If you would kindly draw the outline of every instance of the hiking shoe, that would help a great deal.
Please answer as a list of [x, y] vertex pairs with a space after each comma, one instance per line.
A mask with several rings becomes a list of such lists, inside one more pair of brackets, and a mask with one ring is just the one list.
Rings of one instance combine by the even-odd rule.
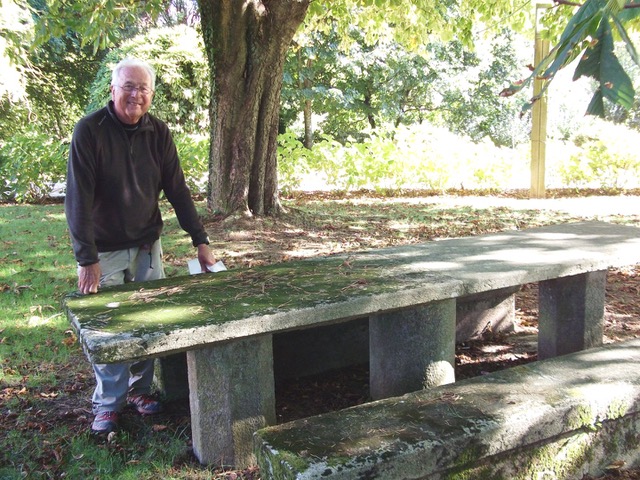
[[138, 395], [131, 395], [127, 397], [127, 401], [129, 405], [134, 407], [140, 415], [151, 415], [159, 413], [162, 411], [162, 404], [149, 395], [145, 394]]
[[110, 433], [118, 429], [119, 416], [118, 412], [112, 411], [104, 411], [98, 413], [95, 417], [91, 427], [92, 432], [99, 434], [102, 433]]

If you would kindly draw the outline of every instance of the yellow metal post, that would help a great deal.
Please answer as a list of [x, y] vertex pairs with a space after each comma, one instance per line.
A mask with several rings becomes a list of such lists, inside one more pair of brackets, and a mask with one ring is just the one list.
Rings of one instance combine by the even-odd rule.
[[[545, 176], [547, 125], [547, 99], [546, 94], [534, 103], [532, 113], [531, 150], [531, 179], [530, 198], [545, 198], [546, 194], [545, 187]], [[534, 56], [534, 65], [538, 65], [543, 58], [549, 53], [549, 41], [542, 38], [540, 31], [539, 19], [541, 14], [541, 9], [549, 8], [551, 4], [547, 2], [538, 2], [536, 6], [535, 51]], [[535, 96], [539, 95], [542, 88], [542, 80], [534, 79], [533, 92]]]

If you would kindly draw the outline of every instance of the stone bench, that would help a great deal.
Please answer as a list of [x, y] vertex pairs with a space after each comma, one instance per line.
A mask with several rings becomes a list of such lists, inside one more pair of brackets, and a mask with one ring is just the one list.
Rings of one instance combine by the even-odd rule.
[[225, 272], [107, 288], [95, 295], [65, 297], [63, 305], [89, 360], [98, 363], [122, 362], [186, 352], [194, 452], [202, 463], [243, 466], [255, 463], [251, 437], [258, 428], [275, 424], [275, 392], [273, 370], [273, 336], [279, 333], [346, 322], [368, 316], [371, 396], [376, 400], [454, 381], [456, 299], [534, 282], [540, 285], [539, 354], [542, 359], [602, 344], [606, 268], [640, 263], [640, 229], [600, 222], [584, 222], [425, 243]]
[[286, 480], [325, 479], [355, 480], [366, 479], [526, 479], [541, 478], [582, 479], [585, 474], [600, 476], [608, 465], [621, 460], [627, 467], [640, 465], [640, 339], [612, 344], [529, 364], [458, 382], [262, 429], [255, 434], [254, 442], [262, 479]]

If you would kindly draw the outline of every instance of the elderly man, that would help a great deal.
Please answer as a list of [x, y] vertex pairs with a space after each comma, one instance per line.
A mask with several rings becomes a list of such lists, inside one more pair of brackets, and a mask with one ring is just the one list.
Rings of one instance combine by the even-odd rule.
[[[99, 286], [115, 285], [131, 281], [144, 281], [164, 278], [160, 240], [162, 220], [158, 202], [161, 191], [172, 205], [181, 226], [190, 235], [203, 271], [216, 261], [208, 246], [208, 238], [193, 202], [180, 165], [175, 145], [166, 124], [148, 113], [155, 89], [155, 72], [148, 64], [136, 59], [124, 59], [114, 67], [111, 85], [111, 101], [103, 108], [81, 119], [75, 127], [69, 154], [65, 210], [74, 252], [78, 267], [78, 288], [84, 294], [96, 293]], [[129, 364], [93, 364], [97, 384], [92, 398], [94, 418], [92, 429], [96, 433], [111, 432], [118, 428], [119, 414], [128, 404], [144, 415], [161, 412], [162, 405], [149, 394], [153, 377], [153, 359]]]

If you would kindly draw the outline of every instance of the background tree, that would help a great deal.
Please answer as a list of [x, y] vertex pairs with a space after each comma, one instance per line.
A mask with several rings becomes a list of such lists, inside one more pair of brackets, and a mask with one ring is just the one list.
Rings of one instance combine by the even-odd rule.
[[[344, 0], [322, 3], [307, 0], [227, 2], [218, 0], [199, 0], [199, 6], [204, 44], [210, 68], [211, 92], [211, 144], [209, 206], [212, 210], [229, 213], [237, 211], [256, 214], [276, 214], [280, 209], [277, 192], [276, 150], [280, 91], [285, 54], [295, 32], [302, 23], [311, 4], [310, 19], [318, 29], [335, 18], [340, 29], [346, 29], [348, 25], [359, 25], [368, 39], [392, 33], [401, 41], [416, 45], [424, 44], [433, 31], [449, 37], [455, 33], [464, 40], [469, 40], [477, 6], [489, 19], [504, 12], [505, 3], [487, 5], [482, 2], [460, 9], [455, 1], [444, 2], [431, 0], [405, 0], [394, 2]], [[113, 0], [99, 9], [81, 2], [74, 3], [70, 12], [66, 0], [51, 0], [49, 4], [50, 22], [44, 22], [42, 32], [60, 33], [60, 25], [71, 26], [85, 35], [85, 40], [98, 48], [118, 40], [117, 29], [102, 29], [101, 24], [120, 25], [123, 17], [128, 20], [149, 12], [163, 11], [167, 5], [160, 0], [141, 2], [130, 0]]]
[[368, 132], [387, 124], [396, 125], [423, 121], [434, 108], [433, 96], [438, 94], [437, 79], [447, 72], [434, 70], [423, 55], [410, 51], [391, 39], [380, 39], [371, 45], [367, 44], [360, 31], [354, 28], [347, 33], [349, 37], [348, 48], [340, 49], [341, 40], [335, 28], [327, 33], [313, 32], [304, 47], [299, 46], [290, 54], [286, 69], [282, 124], [291, 126], [302, 106], [312, 101], [316, 118], [320, 118], [319, 133], [330, 136], [342, 142], [349, 140], [361, 140], [368, 136]]
[[7, 86], [12, 89], [0, 92], [0, 108], [8, 115], [0, 117], [0, 132], [8, 133], [24, 127], [38, 126], [56, 138], [63, 138], [67, 135], [70, 123], [76, 119], [86, 104], [88, 93], [85, 87], [95, 75], [100, 58], [95, 56], [89, 49], [83, 46], [76, 32], [65, 30], [59, 36], [49, 37], [35, 48], [30, 48], [38, 16], [46, 7], [44, 0], [32, 0], [24, 9], [12, 2], [4, 2], [2, 9], [3, 38], [7, 44], [6, 53], [13, 56], [13, 68], [3, 69], [1, 75], [11, 75], [7, 80]]
[[[449, 76], [450, 87], [443, 93], [443, 118], [452, 131], [467, 135], [476, 142], [488, 137], [495, 145], [512, 147], [529, 140], [530, 124], [530, 115], [520, 115], [522, 106], [529, 99], [524, 95], [519, 95], [515, 101], [505, 102], [496, 94], [503, 86], [505, 81], [518, 75], [525, 60], [519, 57], [523, 50], [516, 49], [517, 39], [513, 31], [505, 29], [489, 41], [483, 41], [483, 48], [479, 48], [474, 52], [466, 51], [468, 70], [475, 70], [474, 75], [469, 75], [469, 71], [465, 70], [465, 75]], [[449, 56], [450, 46], [440, 46], [440, 56], [444, 53]]]
[[277, 180], [277, 139], [281, 89], [285, 55], [295, 32], [305, 17], [309, 1], [234, 2], [203, 0], [199, 2], [204, 42], [210, 69], [211, 87], [211, 136], [210, 175], [208, 197], [210, 210], [226, 213], [276, 214], [280, 209]]
[[0, 126], [0, 199], [34, 201], [40, 200], [64, 175], [64, 145], [68, 140], [71, 128], [82, 113], [89, 93], [86, 87], [94, 76], [103, 52], [95, 56], [90, 48], [82, 45], [77, 33], [70, 30], [61, 31], [59, 36], [52, 36], [34, 46], [33, 40], [39, 17], [47, 5], [41, 0], [33, 0], [20, 6], [10, 0], [0, 4], [0, 26], [2, 33], [0, 43], [0, 62], [8, 62], [0, 67]]
[[[335, 24], [341, 33], [354, 26], [361, 30], [368, 44], [372, 45], [377, 39], [388, 36], [409, 47], [425, 46], [435, 35], [447, 40], [455, 37], [463, 43], [470, 42], [474, 25], [479, 22], [494, 28], [506, 23], [522, 28], [531, 14], [523, 8], [514, 8], [510, 1], [488, 2], [477, 0], [462, 3], [451, 0], [400, 0], [393, 2], [374, 0], [338, 0], [330, 2], [312, 2], [308, 0], [248, 0], [244, 2], [227, 2], [219, 0], [200, 0], [198, 4], [210, 72], [211, 104], [211, 141], [209, 207], [213, 210], [228, 213], [276, 214], [280, 209], [277, 195], [276, 140], [278, 129], [278, 106], [285, 53], [297, 28], [307, 19], [309, 29], [323, 31]], [[113, 0], [97, 6], [83, 2], [69, 4], [68, 0], [49, 0], [48, 21], [41, 23], [40, 34], [58, 36], [70, 26], [95, 48], [104, 47], [119, 40], [119, 29], [104, 29], [103, 25], [126, 25], [152, 11], [155, 17], [169, 4], [162, 0]], [[627, 35], [620, 27], [623, 20], [619, 14], [622, 3], [603, 0], [589, 0], [570, 21], [566, 31], [571, 32], [561, 37], [562, 48], [556, 51], [550, 73], [554, 73], [588, 46], [588, 38], [605, 38], [608, 30], [594, 28], [602, 18], [614, 23], [617, 33]], [[608, 47], [590, 51], [592, 60], [581, 67], [590, 74], [597, 74], [596, 66], [608, 64], [612, 57], [607, 43], [600, 43]], [[605, 96], [616, 102], [626, 102], [630, 89], [617, 82], [619, 72], [616, 68], [614, 88], [607, 90], [608, 81], [604, 80]], [[611, 90], [625, 95], [608, 95]], [[548, 61], [536, 74], [549, 66]]]
[[526, 62], [519, 58], [524, 50], [516, 50], [516, 33], [506, 30], [490, 40], [476, 39], [483, 46], [474, 50], [455, 40], [445, 42], [434, 40], [420, 53], [410, 50], [391, 39], [381, 39], [368, 46], [360, 32], [353, 28], [349, 33], [348, 48], [339, 49], [341, 39], [334, 28], [329, 33], [313, 32], [303, 38], [305, 45], [297, 44], [288, 55], [285, 70], [281, 119], [281, 132], [295, 124], [304, 108], [305, 143], [309, 134], [308, 105], [315, 114], [317, 134], [329, 136], [341, 142], [362, 140], [369, 137], [372, 131], [394, 130], [399, 126], [429, 121], [449, 128], [476, 141], [488, 137], [497, 145], [512, 146], [528, 140], [528, 117], [521, 118], [519, 114], [526, 97], [522, 94], [518, 101], [505, 101], [496, 94], [504, 85], [504, 79], [516, 76]]

